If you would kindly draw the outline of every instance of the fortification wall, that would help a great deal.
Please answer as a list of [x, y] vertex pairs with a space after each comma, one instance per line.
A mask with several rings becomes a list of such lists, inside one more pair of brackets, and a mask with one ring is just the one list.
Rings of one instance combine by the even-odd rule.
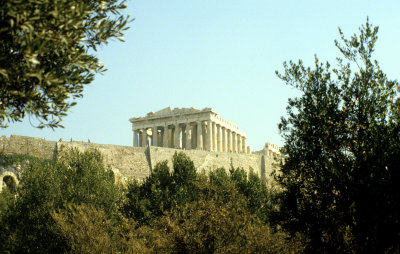
[[126, 179], [131, 178], [135, 178], [141, 180], [147, 177], [150, 173], [149, 161], [146, 155], [144, 147], [135, 147], [112, 145], [98, 144], [94, 143], [80, 142], [72, 141], [74, 142], [57, 142], [57, 150], [59, 154], [62, 154], [66, 149], [71, 148], [76, 148], [81, 151], [93, 149], [97, 149], [103, 154], [104, 162], [108, 165], [110, 165], [115, 174], [119, 174]]
[[7, 154], [27, 154], [38, 157], [48, 159], [52, 159], [54, 155], [56, 150], [56, 146], [57, 142], [53, 141], [48, 141], [44, 139], [40, 138], [36, 138], [24, 136], [11, 135], [9, 138], [2, 136], [0, 139], [0, 147], [1, 151]]
[[4, 167], [5, 166], [0, 166], [0, 193], [4, 188], [8, 187], [5, 181], [3, 180], [7, 177], [11, 177], [11, 178], [15, 185], [18, 185], [18, 182], [19, 168], [13, 165], [11, 165]]
[[228, 170], [231, 164], [235, 167], [240, 167], [246, 170], [252, 170], [263, 178], [268, 179], [275, 162], [273, 153], [265, 149], [255, 153], [250, 154], [219, 152], [213, 152], [198, 150], [183, 150], [160, 147], [138, 147], [98, 144], [92, 143], [75, 141], [71, 142], [59, 141], [61, 142], [47, 141], [44, 139], [13, 135], [8, 138], [3, 136], [0, 140], [0, 148], [4, 153], [13, 154], [27, 154], [48, 159], [55, 158], [63, 153], [69, 148], [76, 148], [82, 151], [90, 149], [97, 149], [103, 154], [105, 163], [110, 166], [116, 175], [124, 179], [133, 178], [142, 180], [150, 174], [152, 168], [159, 162], [167, 160], [172, 169], [172, 158], [175, 152], [184, 152], [192, 159], [197, 169], [207, 171], [222, 167]]
[[203, 170], [207, 172], [213, 169], [224, 167], [225, 169], [229, 169], [231, 162], [234, 167], [241, 167], [246, 170], [253, 169], [255, 173], [261, 175], [261, 156], [257, 154], [228, 153], [226, 152], [214, 152], [198, 150], [181, 150], [169, 148], [157, 147], [149, 147], [150, 152], [151, 164], [153, 167], [159, 162], [167, 160], [170, 167], [172, 168], [172, 157], [174, 153], [178, 151], [183, 152], [189, 156], [194, 163], [195, 167], [199, 170]]

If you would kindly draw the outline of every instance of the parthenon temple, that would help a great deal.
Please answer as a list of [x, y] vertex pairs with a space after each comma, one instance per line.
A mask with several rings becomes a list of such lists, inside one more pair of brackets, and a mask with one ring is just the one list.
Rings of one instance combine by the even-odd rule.
[[235, 125], [219, 117], [217, 113], [211, 108], [205, 108], [201, 110], [193, 108], [176, 108], [172, 110], [168, 107], [156, 112], [150, 112], [144, 117], [136, 117], [129, 119], [132, 124], [133, 136], [133, 146], [137, 147], [154, 146], [174, 148], [189, 150], [194, 149], [219, 152], [250, 153], [250, 147], [246, 147], [246, 135]]

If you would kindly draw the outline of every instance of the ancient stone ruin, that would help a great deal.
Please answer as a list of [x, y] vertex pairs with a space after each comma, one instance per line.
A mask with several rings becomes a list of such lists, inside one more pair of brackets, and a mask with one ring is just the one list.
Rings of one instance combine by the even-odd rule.
[[[142, 180], [148, 177], [157, 163], [165, 161], [172, 167], [172, 158], [175, 152], [183, 152], [189, 156], [198, 170], [207, 172], [214, 169], [222, 167], [228, 169], [232, 166], [255, 172], [262, 178], [268, 181], [271, 173], [281, 159], [280, 148], [267, 142], [261, 151], [250, 152], [250, 147], [246, 146], [246, 134], [239, 129], [239, 127], [223, 119], [209, 107], [201, 110], [190, 108], [176, 108], [172, 110], [168, 107], [155, 113], [151, 112], [144, 117], [131, 118], [133, 137], [133, 146], [126, 146], [99, 144], [91, 142], [72, 141], [49, 141], [41, 138], [37, 138], [13, 135], [9, 137], [0, 137], [0, 151], [6, 154], [27, 154], [46, 159], [56, 159], [69, 149], [73, 148], [81, 151], [95, 149], [101, 152], [104, 158], [104, 163], [110, 166], [118, 178], [123, 180], [134, 179]], [[18, 183], [18, 170], [14, 167], [0, 167], [0, 190], [9, 183]]]
[[172, 110], [168, 107], [156, 112], [150, 112], [144, 117], [131, 118], [133, 134], [133, 146], [138, 147], [144, 147], [148, 145], [159, 147], [165, 147], [189, 150], [194, 149], [210, 151], [225, 152], [250, 153], [250, 148], [246, 146], [246, 135], [235, 125], [223, 119], [211, 108], [205, 108], [201, 110], [193, 108], [176, 108]]

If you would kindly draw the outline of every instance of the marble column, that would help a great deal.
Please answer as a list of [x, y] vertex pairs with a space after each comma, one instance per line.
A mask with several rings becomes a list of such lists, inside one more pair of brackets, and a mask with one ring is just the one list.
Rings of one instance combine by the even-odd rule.
[[148, 129], [144, 128], [142, 130], [142, 142], [141, 146], [144, 147], [147, 145], [147, 130]]
[[138, 141], [140, 140], [138, 140], [139, 130], [134, 130], [133, 145], [134, 147], [138, 147], [139, 145]]
[[238, 152], [238, 153], [242, 153], [242, 139], [241, 135], [238, 134], [237, 136], [238, 144], [238, 150], [237, 148]]
[[237, 134], [234, 132], [232, 132], [232, 150], [233, 152], [237, 152]]
[[203, 130], [202, 122], [197, 122], [197, 141], [196, 148], [202, 150], [203, 148], [203, 134], [202, 130]]
[[203, 122], [202, 130], [203, 136], [203, 150], [207, 150], [207, 127], [206, 122]]
[[222, 151], [222, 140], [221, 125], [217, 125], [217, 151], [220, 152]]
[[208, 151], [212, 151], [212, 124], [211, 120], [208, 120], [207, 123], [207, 128], [206, 145], [206, 150]]
[[182, 126], [181, 131], [180, 129], [181, 133], [180, 137], [181, 139], [180, 144], [180, 148], [183, 149], [186, 147], [186, 126]]
[[191, 138], [192, 132], [190, 123], [186, 123], [186, 132], [185, 130], [186, 137], [186, 141], [185, 148], [186, 150], [190, 150], [192, 148], [191, 145]]
[[212, 125], [212, 141], [213, 147], [212, 145], [213, 151], [217, 151], [217, 136], [216, 123], [213, 122]]
[[143, 134], [142, 136], [143, 129], [139, 129], [138, 138], [139, 139], [138, 142], [138, 147], [141, 147], [143, 142], [142, 139], [143, 141]]
[[168, 147], [169, 139], [168, 135], [169, 137], [168, 125], [165, 124], [164, 126], [163, 137], [163, 147]]
[[169, 147], [171, 148], [175, 148], [175, 125], [173, 125], [169, 130]]
[[158, 142], [159, 140], [159, 147], [163, 147], [164, 145], [164, 137], [163, 128], [161, 125], [161, 129], [159, 131]]
[[157, 126], [153, 126], [152, 131], [152, 145], [154, 146], [158, 146], [158, 131]]
[[158, 145], [157, 146], [161, 147], [162, 145], [162, 133], [160, 129], [159, 131], [157, 131], [158, 136], [157, 134]]
[[222, 127], [222, 151], [225, 152], [227, 151], [227, 129], [224, 127]]
[[242, 148], [244, 153], [247, 153], [246, 141], [246, 137], [242, 137]]
[[228, 145], [227, 152], [232, 152], [232, 132], [231, 130], [227, 130], [228, 134]]
[[178, 148], [177, 149], [181, 148], [181, 143], [180, 145], [181, 140], [180, 135], [180, 128], [178, 122], [175, 126], [175, 132], [174, 136], [175, 136], [174, 148]]

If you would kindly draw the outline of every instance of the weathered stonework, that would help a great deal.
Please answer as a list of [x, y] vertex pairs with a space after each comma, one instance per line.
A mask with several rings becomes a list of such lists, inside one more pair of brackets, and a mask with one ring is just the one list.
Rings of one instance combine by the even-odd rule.
[[135, 147], [112, 145], [108, 145], [75, 141], [71, 142], [57, 142], [57, 150], [58, 156], [61, 156], [64, 151], [69, 148], [76, 148], [81, 151], [90, 150], [96, 149], [102, 153], [105, 163], [110, 166], [115, 174], [123, 179], [133, 179], [133, 178], [141, 180], [145, 178], [149, 175], [150, 171], [150, 166], [148, 156], [146, 156], [146, 148], [139, 147]]
[[48, 141], [44, 139], [40, 138], [27, 137], [25, 136], [11, 135], [10, 139], [4, 136], [0, 137], [0, 151], [10, 154], [27, 154], [41, 158], [52, 159], [55, 154], [57, 142], [53, 141]]
[[19, 181], [18, 182], [19, 170], [20, 169], [19, 165], [11, 165], [4, 167], [0, 166], [0, 193], [4, 188], [8, 187], [6, 185], [6, 178], [11, 178], [11, 181], [16, 185], [18, 185]]
[[144, 117], [136, 117], [129, 119], [132, 124], [133, 137], [133, 147], [144, 147], [148, 145], [159, 147], [182, 149], [189, 150], [193, 149], [220, 152], [246, 153], [250, 153], [250, 149], [246, 144], [246, 134], [240, 130], [239, 127], [223, 119], [211, 108], [205, 108], [201, 110], [193, 108], [176, 108], [172, 110], [168, 107], [156, 112], [150, 112]]
[[[232, 165], [235, 167], [241, 167], [247, 170], [252, 170], [261, 177], [267, 179], [272, 171], [275, 163], [275, 158], [281, 158], [276, 149], [280, 148], [272, 149], [271, 144], [267, 143], [263, 150], [249, 154], [243, 153], [217, 152], [198, 150], [185, 150], [152, 146], [142, 147], [137, 147], [99, 144], [93, 143], [75, 141], [69, 142], [61, 141], [57, 142], [53, 141], [47, 141], [43, 139], [23, 136], [11, 135], [9, 138], [4, 136], [0, 138], [0, 145], [1, 151], [7, 154], [27, 154], [48, 159], [55, 158], [62, 155], [67, 148], [76, 148], [82, 151], [89, 149], [97, 149], [103, 154], [105, 163], [110, 166], [116, 175], [123, 179], [134, 179], [142, 180], [148, 176], [155, 165], [159, 162], [167, 160], [170, 166], [172, 166], [171, 158], [175, 152], [184, 152], [193, 160], [197, 169], [207, 171], [221, 167], [227, 169]], [[7, 175], [3, 173], [10, 171], [5, 168], [0, 168], [0, 175]], [[15, 175], [17, 173], [11, 172]]]
[[[153, 167], [159, 162], [167, 161], [172, 169], [172, 158], [175, 152], [184, 152], [192, 159], [197, 169], [206, 172], [218, 168], [228, 169], [231, 165], [255, 172], [263, 179], [268, 180], [271, 173], [277, 162], [281, 159], [279, 147], [266, 142], [265, 148], [260, 151], [251, 153], [250, 147], [246, 146], [246, 135], [235, 125], [223, 119], [209, 107], [201, 110], [190, 108], [176, 108], [172, 110], [168, 107], [157, 112], [150, 112], [144, 117], [130, 118], [134, 135], [133, 146], [106, 145], [84, 142], [47, 141], [44, 139], [12, 135], [8, 138], [4, 136], [0, 138], [0, 151], [7, 154], [26, 154], [47, 159], [58, 159], [68, 148], [75, 148], [82, 151], [96, 149], [102, 153], [106, 164], [111, 167], [116, 176], [122, 180], [133, 179], [144, 180], [151, 172]], [[3, 177], [12, 177], [17, 181], [18, 173], [6, 167], [0, 169], [0, 192], [3, 185]]]

